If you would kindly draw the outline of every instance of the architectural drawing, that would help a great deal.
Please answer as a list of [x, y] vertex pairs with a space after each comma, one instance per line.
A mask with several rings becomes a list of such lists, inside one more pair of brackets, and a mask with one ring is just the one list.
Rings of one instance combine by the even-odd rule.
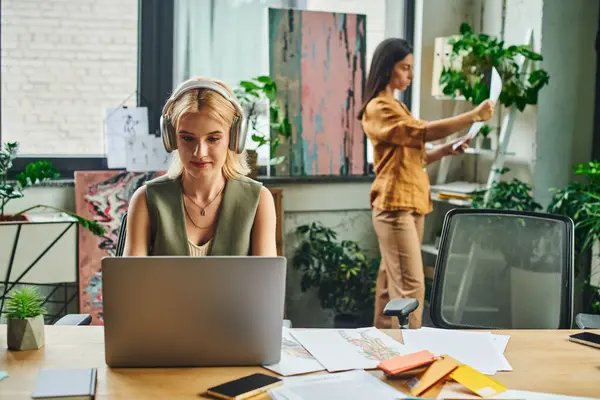
[[366, 359], [381, 361], [388, 359], [400, 354], [402, 354], [388, 346], [379, 338], [369, 336], [369, 331], [357, 331], [341, 330], [338, 331], [339, 335], [349, 343], [360, 348], [360, 352]]

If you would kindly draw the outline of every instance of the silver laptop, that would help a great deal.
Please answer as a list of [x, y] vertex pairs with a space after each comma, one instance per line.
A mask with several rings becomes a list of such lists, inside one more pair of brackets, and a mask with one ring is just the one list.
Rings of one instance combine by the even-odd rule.
[[286, 274], [286, 259], [282, 257], [104, 257], [102, 261], [103, 316], [104, 324], [106, 364], [111, 367], [183, 367], [265, 365], [280, 362]]

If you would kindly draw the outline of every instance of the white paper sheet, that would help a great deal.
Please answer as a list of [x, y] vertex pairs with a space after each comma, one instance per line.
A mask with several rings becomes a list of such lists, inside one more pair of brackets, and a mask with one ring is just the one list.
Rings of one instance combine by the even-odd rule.
[[406, 398], [407, 396], [364, 370], [355, 370], [351, 371], [332, 374], [320, 374], [301, 377], [284, 378], [283, 385], [268, 392], [273, 400], [339, 400], [368, 399], [389, 400]]
[[283, 376], [297, 375], [302, 374], [320, 371], [324, 371], [324, 368], [292, 335], [289, 328], [284, 327], [283, 330], [281, 359], [279, 363], [270, 365], [262, 366]]
[[342, 371], [356, 369], [375, 369], [381, 361], [400, 354], [407, 354], [405, 347], [394, 339], [375, 328], [350, 329], [310, 330], [292, 330], [292, 335], [330, 372]]
[[[492, 68], [491, 76], [490, 93], [489, 99], [493, 101], [495, 105], [498, 100], [502, 90], [502, 81], [500, 76], [496, 68]], [[481, 129], [486, 123], [480, 121], [472, 124], [472, 125], [467, 134], [463, 138], [463, 139], [453, 145], [453, 149], [455, 150], [468, 140], [474, 139]]]
[[168, 169], [170, 160], [170, 154], [166, 152], [162, 139], [153, 135], [138, 135], [127, 150], [127, 156], [126, 169], [131, 172], [162, 171]]
[[[492, 343], [498, 355], [500, 360], [500, 364], [498, 366], [498, 371], [513, 371], [512, 367], [504, 355], [507, 346], [511, 336], [507, 335], [493, 334], [489, 332], [466, 332], [462, 331], [452, 330], [454, 332], [461, 332], [471, 334], [489, 335], [491, 337]], [[450, 331], [442, 329], [427, 327], [422, 327], [423, 330], [428, 330], [439, 331], [440, 333]]]
[[125, 168], [127, 164], [127, 151], [134, 143], [138, 136], [149, 136], [148, 119], [148, 111], [146, 107], [122, 107], [116, 109], [112, 108], [106, 110], [104, 122], [105, 144], [105, 151], [107, 158], [107, 163], [109, 168]]
[[[527, 400], [594, 400], [594, 398], [563, 395], [517, 390], [508, 389], [504, 392], [487, 398], [488, 399], [505, 399], [516, 400], [520, 399]], [[481, 397], [479, 396], [460, 384], [452, 381], [445, 384], [437, 398], [440, 399], [449, 398], [472, 399], [481, 399]]]
[[426, 328], [411, 330], [406, 330], [402, 331], [405, 346], [410, 352], [414, 352], [422, 350], [428, 350], [437, 355], [447, 354], [461, 362], [468, 365], [486, 375], [493, 375], [503, 367], [504, 363], [502, 359], [504, 355], [498, 354], [497, 349], [489, 332], [466, 332], [454, 330], [450, 330]]

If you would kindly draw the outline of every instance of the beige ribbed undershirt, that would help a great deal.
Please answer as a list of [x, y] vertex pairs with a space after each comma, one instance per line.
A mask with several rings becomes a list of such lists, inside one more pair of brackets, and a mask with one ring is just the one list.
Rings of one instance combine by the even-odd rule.
[[212, 239], [208, 241], [208, 242], [201, 246], [199, 246], [190, 241], [188, 241], [188, 245], [190, 254], [190, 256], [195, 257], [206, 256], [208, 253], [209, 247], [212, 241]]

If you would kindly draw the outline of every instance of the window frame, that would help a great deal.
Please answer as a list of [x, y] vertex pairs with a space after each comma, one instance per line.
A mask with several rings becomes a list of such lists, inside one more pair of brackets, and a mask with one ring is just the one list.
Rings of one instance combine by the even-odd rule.
[[[159, 119], [162, 107], [172, 90], [173, 68], [174, 16], [175, 0], [138, 0], [138, 49], [137, 72], [137, 107], [148, 107], [149, 131], [159, 135]], [[16, 159], [9, 173], [9, 179], [14, 179], [18, 173], [23, 172], [27, 164], [37, 161], [50, 161], [59, 172], [62, 179], [73, 179], [75, 171], [82, 170], [122, 170], [122, 168], [108, 168], [107, 158], [103, 156], [43, 156], [25, 155]], [[404, 25], [404, 36], [411, 44], [414, 38], [414, 20], [415, 0], [405, 0]], [[365, 175], [373, 175], [373, 164], [367, 163], [366, 156], [367, 148], [365, 144]], [[403, 95], [403, 102], [411, 109], [410, 87]], [[2, 111], [0, 106], [0, 143], [3, 143], [1, 127], [2, 117]], [[296, 7], [302, 7], [302, 0], [297, 0]], [[262, 167], [260, 173], [266, 172], [266, 167]], [[0, 73], [0, 85], [3, 79]]]

